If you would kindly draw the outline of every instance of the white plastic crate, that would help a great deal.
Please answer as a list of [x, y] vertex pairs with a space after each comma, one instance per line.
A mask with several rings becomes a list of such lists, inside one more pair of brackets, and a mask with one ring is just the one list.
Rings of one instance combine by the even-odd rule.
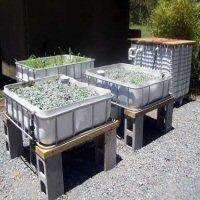
[[[192, 50], [192, 45], [187, 44], [183, 45], [174, 45], [167, 46], [169, 45], [153, 44], [154, 43], [148, 44], [140, 42], [139, 44], [132, 43], [131, 47], [129, 51], [129, 58], [135, 66], [136, 65], [144, 67], [148, 67], [162, 70], [166, 70], [170, 72], [172, 77], [172, 83], [177, 81], [179, 85], [179, 87], [175, 87], [174, 88], [173, 83], [169, 93], [172, 93], [175, 98], [178, 98], [184, 96], [189, 90], [189, 85], [184, 82], [189, 81], [190, 81], [191, 68]], [[182, 87], [182, 88], [186, 88], [179, 91], [180, 87]], [[139, 52], [138, 54], [138, 50], [139, 48]]]
[[144, 84], [137, 85], [125, 83], [115, 80], [110, 79], [98, 74], [98, 71], [115, 68], [123, 67], [127, 69], [128, 70], [138, 71], [143, 72], [147, 74], [160, 74], [160, 77], [163, 77], [162, 76], [159, 70], [154, 70], [149, 68], [145, 68], [143, 67], [139, 68], [136, 66], [128, 64], [122, 63], [118, 63], [116, 64], [110, 65], [87, 70], [85, 74], [86, 76], [86, 80], [91, 84], [101, 87], [105, 88], [110, 89], [115, 96], [112, 100], [123, 106], [129, 106], [129, 105], [133, 106], [137, 108], [139, 107], [143, 107], [154, 101], [165, 97], [169, 95], [169, 92], [171, 77], [167, 72], [163, 78], [157, 78], [155, 75], [155, 79], [148, 82], [142, 83]]
[[[86, 58], [86, 60], [84, 61], [74, 63], [65, 65], [55, 66], [47, 68], [37, 69], [30, 68], [30, 67], [26, 65], [26, 60], [18, 61], [15, 63], [16, 65], [17, 74], [16, 77], [18, 81], [31, 81], [37, 79], [43, 78], [49, 76], [60, 74], [63, 74], [71, 77], [77, 79], [81, 79], [86, 70], [87, 69], [94, 68], [94, 62], [95, 60], [90, 58]], [[68, 58], [74, 55], [62, 55], [65, 59], [70, 59]], [[52, 57], [42, 57], [41, 59], [45, 60]]]
[[[46, 110], [42, 110], [37, 107], [32, 105], [27, 101], [20, 97], [10, 90], [12, 88], [21, 87], [25, 84], [30, 84], [28, 83], [19, 83], [7, 85], [4, 88], [4, 92], [6, 96], [6, 110], [9, 116], [24, 130], [30, 135], [31, 118], [33, 118], [34, 126], [35, 127], [34, 132], [35, 137], [40, 144], [45, 145], [52, 145], [57, 143], [90, 128], [97, 126], [106, 122], [110, 116], [111, 104], [111, 99], [113, 96], [109, 90], [104, 89], [89, 85], [85, 83], [79, 82], [72, 78], [68, 77], [71, 84], [76, 84], [77, 86], [86, 87], [92, 91], [96, 91], [98, 95], [93, 96], [83, 101], [76, 102], [72, 104], [62, 107]], [[50, 79], [60, 78], [60, 75], [57, 76], [47, 77], [43, 79], [39, 79], [34, 82], [49, 80]]]

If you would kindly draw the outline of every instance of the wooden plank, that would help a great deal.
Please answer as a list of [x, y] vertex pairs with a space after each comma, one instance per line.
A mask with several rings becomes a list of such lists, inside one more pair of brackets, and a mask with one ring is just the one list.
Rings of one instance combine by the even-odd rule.
[[128, 38], [128, 40], [134, 43], [141, 44], [150, 44], [165, 45], [170, 46], [187, 45], [192, 45], [196, 43], [196, 41], [188, 40], [173, 39], [169, 38], [162, 38], [152, 37], [148, 37], [146, 38]]
[[2, 121], [5, 123], [3, 124], [7, 124], [9, 119], [7, 115], [3, 112], [1, 115], [2, 117]]
[[143, 115], [153, 110], [166, 105], [173, 102], [174, 100], [174, 98], [170, 96], [170, 97], [165, 98], [164, 100], [160, 100], [153, 103], [141, 109], [138, 109], [131, 107], [124, 109], [124, 114], [132, 118], [136, 118], [135, 117]]
[[114, 130], [119, 127], [119, 121], [117, 120], [112, 122], [111, 122], [93, 129], [85, 132], [74, 137], [61, 144], [60, 145], [50, 149], [44, 149], [38, 146], [36, 146], [35, 151], [41, 158], [46, 159], [48, 159], [47, 158], [62, 152], [72, 148], [78, 145], [94, 138], [100, 135], [105, 134], [106, 134], [112, 130]]

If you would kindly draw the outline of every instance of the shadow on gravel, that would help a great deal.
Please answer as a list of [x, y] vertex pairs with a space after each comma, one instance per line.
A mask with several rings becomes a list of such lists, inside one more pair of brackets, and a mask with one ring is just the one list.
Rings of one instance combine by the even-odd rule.
[[[144, 127], [143, 140], [143, 146], [145, 146], [149, 144], [153, 141], [166, 134], [164, 130], [164, 127], [161, 127], [161, 129], [157, 129], [156, 126], [156, 119], [152, 118], [148, 116], [145, 116], [144, 121], [145, 119], [144, 123]], [[173, 127], [172, 130], [174, 129]]]
[[196, 101], [196, 97], [194, 95], [190, 94], [191, 95], [188, 95], [182, 99], [182, 101], [179, 99], [175, 101], [174, 106], [176, 108], [178, 108], [182, 106], [191, 102]]
[[[83, 145], [68, 151], [62, 153], [63, 167], [63, 175], [64, 179], [65, 191], [66, 192], [81, 184], [86, 181], [90, 178], [94, 176], [103, 171], [103, 157], [101, 160], [100, 166], [96, 165], [95, 162], [95, 150], [94, 145], [91, 141], [91, 143], [87, 143]], [[26, 165], [36, 174], [37, 174], [36, 165], [36, 157], [32, 152], [31, 154], [29, 146], [25, 146], [23, 150], [23, 154], [21, 158]], [[122, 160], [121, 156], [117, 155], [117, 164]], [[31, 161], [30, 158], [30, 154], [31, 156]]]
[[[103, 171], [103, 158], [100, 166], [95, 165], [95, 151], [94, 146], [89, 144], [90, 145], [84, 145], [66, 152], [64, 152], [62, 156], [63, 160], [63, 171], [65, 188], [65, 192], [66, 192], [81, 184], [86, 181], [90, 178], [96, 175], [100, 172]], [[122, 159], [118, 154], [117, 157], [117, 163], [119, 163]]]

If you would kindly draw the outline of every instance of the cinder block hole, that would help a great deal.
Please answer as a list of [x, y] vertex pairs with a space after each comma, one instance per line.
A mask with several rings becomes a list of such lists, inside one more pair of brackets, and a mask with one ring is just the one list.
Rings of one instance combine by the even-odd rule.
[[9, 144], [6, 140], [6, 150], [9, 151]]
[[126, 136], [126, 144], [131, 147], [132, 147], [132, 137], [128, 136]]
[[7, 128], [6, 124], [5, 126], [4, 124], [4, 131], [5, 135], [8, 135]]
[[40, 159], [39, 162], [39, 171], [43, 173], [44, 175], [44, 165], [42, 161]]
[[45, 193], [46, 195], [46, 187], [44, 183], [42, 182], [44, 181], [40, 181], [41, 191]]
[[133, 119], [132, 119], [128, 117], [127, 118], [126, 122], [127, 120], [127, 128], [129, 131], [133, 131]]

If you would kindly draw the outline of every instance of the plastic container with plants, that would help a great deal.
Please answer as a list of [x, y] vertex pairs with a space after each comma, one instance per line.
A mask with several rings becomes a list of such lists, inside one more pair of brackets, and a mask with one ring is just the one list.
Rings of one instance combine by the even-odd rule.
[[88, 82], [97, 86], [110, 89], [115, 96], [114, 101], [118, 103], [122, 106], [128, 106], [130, 105], [136, 107], [142, 107], [154, 101], [165, 97], [169, 94], [170, 82], [171, 78], [168, 72], [164, 72], [157, 70], [152, 69], [143, 67], [138, 67], [133, 65], [122, 63], [119, 63], [111, 65], [105, 66], [98, 68], [90, 69], [86, 71], [86, 78]]
[[80, 79], [84, 76], [83, 75], [86, 70], [94, 67], [94, 59], [93, 59], [78, 55], [74, 55], [70, 50], [68, 54], [64, 54], [51, 56], [47, 57], [40, 57], [32, 56], [30, 57], [26, 60], [18, 61], [15, 63], [17, 68], [17, 72], [16, 74], [17, 80], [22, 81], [28, 81], [53, 75], [62, 74], [72, 77], [76, 79]]
[[56, 143], [81, 132], [85, 130], [96, 126], [105, 123], [110, 116], [111, 102], [112, 95], [110, 91], [83, 83], [64, 75], [58, 75], [23, 83], [22, 82], [5, 86], [4, 91], [6, 98], [6, 109], [9, 116], [15, 121], [25, 130], [29, 133], [31, 121], [34, 121], [34, 134], [39, 143], [46, 145], [51, 145]]

